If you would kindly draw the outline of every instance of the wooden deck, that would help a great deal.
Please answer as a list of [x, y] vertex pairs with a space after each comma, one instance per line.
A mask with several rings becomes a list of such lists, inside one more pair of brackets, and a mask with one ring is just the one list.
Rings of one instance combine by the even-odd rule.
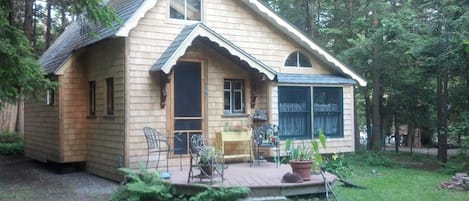
[[[250, 167], [249, 163], [238, 163], [228, 164], [228, 168], [224, 171], [224, 180], [222, 183], [221, 178], [216, 178], [212, 185], [208, 179], [194, 179], [187, 183], [189, 167], [183, 165], [182, 170], [178, 167], [174, 166], [170, 168], [171, 178], [169, 182], [174, 186], [177, 193], [188, 194], [194, 194], [203, 189], [202, 185], [207, 185], [214, 187], [249, 187], [251, 191], [250, 197], [281, 196], [289, 196], [310, 194], [317, 193], [325, 193], [324, 181], [321, 175], [313, 175], [310, 181], [299, 183], [282, 183], [281, 180], [285, 173], [291, 172], [291, 167], [287, 164], [282, 164], [277, 168], [274, 163], [267, 162], [263, 162], [259, 164], [255, 163]], [[337, 178], [335, 175], [326, 173], [327, 180], [334, 182]]]

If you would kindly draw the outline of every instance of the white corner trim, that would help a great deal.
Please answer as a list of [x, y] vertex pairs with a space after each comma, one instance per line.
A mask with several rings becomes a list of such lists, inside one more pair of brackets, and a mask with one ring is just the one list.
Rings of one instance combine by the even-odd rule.
[[305, 36], [295, 28], [277, 15], [277, 14], [273, 12], [268, 8], [257, 0], [247, 0], [250, 4], [255, 6], [257, 10], [263, 13], [273, 20], [277, 25], [285, 29], [293, 34], [306, 44], [313, 50], [317, 51], [318, 53], [326, 58], [326, 60], [334, 64], [339, 68], [346, 74], [350, 76], [358, 82], [362, 86], [366, 86], [367, 82], [362, 78], [356, 74], [335, 58], [331, 55], [325, 51], [311, 40]]
[[127, 37], [130, 32], [131, 29], [136, 27], [137, 26], [140, 19], [143, 18], [147, 11], [148, 11], [156, 5], [157, 1], [158, 0], [145, 0], [140, 6], [124, 24], [116, 33], [115, 36], [126, 37]]

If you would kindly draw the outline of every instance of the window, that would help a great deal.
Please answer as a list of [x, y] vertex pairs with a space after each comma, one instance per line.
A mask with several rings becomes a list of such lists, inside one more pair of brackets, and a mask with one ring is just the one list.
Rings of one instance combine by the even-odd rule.
[[201, 0], [170, 0], [170, 18], [175, 19], [177, 19], [199, 21], [201, 20]]
[[89, 114], [93, 116], [96, 114], [96, 85], [95, 81], [90, 81], [89, 84]]
[[305, 54], [299, 51], [297, 51], [289, 55], [285, 62], [285, 66], [288, 67], [312, 67], [312, 64], [308, 56]]
[[314, 114], [314, 135], [317, 136], [319, 132], [319, 128], [323, 130], [326, 136], [331, 137], [343, 137], [343, 131], [342, 133], [343, 125], [343, 92], [342, 88], [338, 87], [314, 87], [313, 90], [314, 104], [313, 108]]
[[106, 102], [107, 114], [109, 115], [113, 115], [114, 113], [114, 87], [113, 78], [107, 78], [106, 81]]
[[52, 89], [48, 89], [46, 92], [46, 104], [48, 105], [52, 105], [50, 106], [54, 105], [55, 99], [54, 90]]
[[280, 138], [284, 139], [289, 138], [306, 139], [310, 139], [311, 137], [311, 91], [310, 87], [282, 86], [280, 86], [278, 90], [279, 102], [279, 125], [281, 132]]
[[316, 137], [319, 133], [319, 129], [322, 129], [327, 137], [343, 137], [343, 87], [321, 87], [299, 86], [279, 86], [278, 91], [279, 127], [281, 131], [281, 139], [293, 138], [300, 139], [310, 139], [313, 132]]
[[242, 113], [244, 113], [244, 87], [243, 80], [225, 80], [224, 83], [224, 110], [225, 114]]

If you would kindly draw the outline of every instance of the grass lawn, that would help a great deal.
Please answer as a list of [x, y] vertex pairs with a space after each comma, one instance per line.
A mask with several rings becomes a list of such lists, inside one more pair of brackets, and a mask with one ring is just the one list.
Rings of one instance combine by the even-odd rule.
[[361, 200], [366, 201], [376, 200], [391, 201], [408, 201], [412, 200], [433, 201], [465, 201], [469, 200], [469, 192], [462, 192], [439, 189], [439, 185], [440, 183], [451, 179], [451, 175], [444, 174], [433, 171], [411, 169], [399, 167], [397, 168], [364, 166], [356, 166], [356, 175], [347, 179], [368, 189], [345, 188], [340, 185], [335, 186], [335, 191], [340, 201], [357, 201]]
[[[464, 192], [442, 189], [439, 188], [440, 182], [449, 181], [455, 172], [469, 172], [469, 159], [468, 155], [450, 158], [447, 165], [444, 167], [437, 161], [434, 156], [429, 156], [418, 154], [383, 152], [376, 153], [363, 151], [356, 154], [347, 154], [343, 159], [344, 165], [352, 169], [353, 175], [348, 176], [346, 180], [367, 188], [362, 189], [343, 187], [339, 181], [334, 188], [339, 201], [441, 201], [469, 201], [469, 191]], [[320, 199], [310, 199], [305, 198], [292, 200], [322, 200]]]

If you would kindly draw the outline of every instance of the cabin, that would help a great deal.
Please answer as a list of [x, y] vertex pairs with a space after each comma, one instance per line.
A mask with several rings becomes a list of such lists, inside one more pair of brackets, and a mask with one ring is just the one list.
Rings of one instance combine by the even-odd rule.
[[80, 23], [73, 23], [65, 31], [41, 57], [40, 61], [49, 77], [59, 82], [61, 86], [54, 90], [48, 90], [41, 99], [28, 99], [25, 104], [25, 156], [39, 161], [59, 163], [83, 163], [89, 172], [109, 179], [120, 180], [121, 176], [117, 170], [121, 167], [137, 168], [138, 163], [147, 161], [147, 145], [142, 129], [149, 126], [163, 133], [177, 151], [164, 156], [162, 160], [172, 160], [171, 165], [179, 165], [179, 155], [183, 163], [187, 163], [188, 144], [190, 136], [198, 134], [206, 135], [211, 144], [216, 143], [216, 134], [228, 126], [254, 127], [265, 124], [277, 124], [280, 129], [280, 140], [311, 141], [322, 128], [327, 137], [327, 148], [324, 153], [354, 152], [354, 86], [366, 86], [367, 82], [258, 0], [110, 0], [109, 4], [123, 20], [124, 24], [115, 24], [114, 28], [90, 24], [93, 36], [82, 32]]

